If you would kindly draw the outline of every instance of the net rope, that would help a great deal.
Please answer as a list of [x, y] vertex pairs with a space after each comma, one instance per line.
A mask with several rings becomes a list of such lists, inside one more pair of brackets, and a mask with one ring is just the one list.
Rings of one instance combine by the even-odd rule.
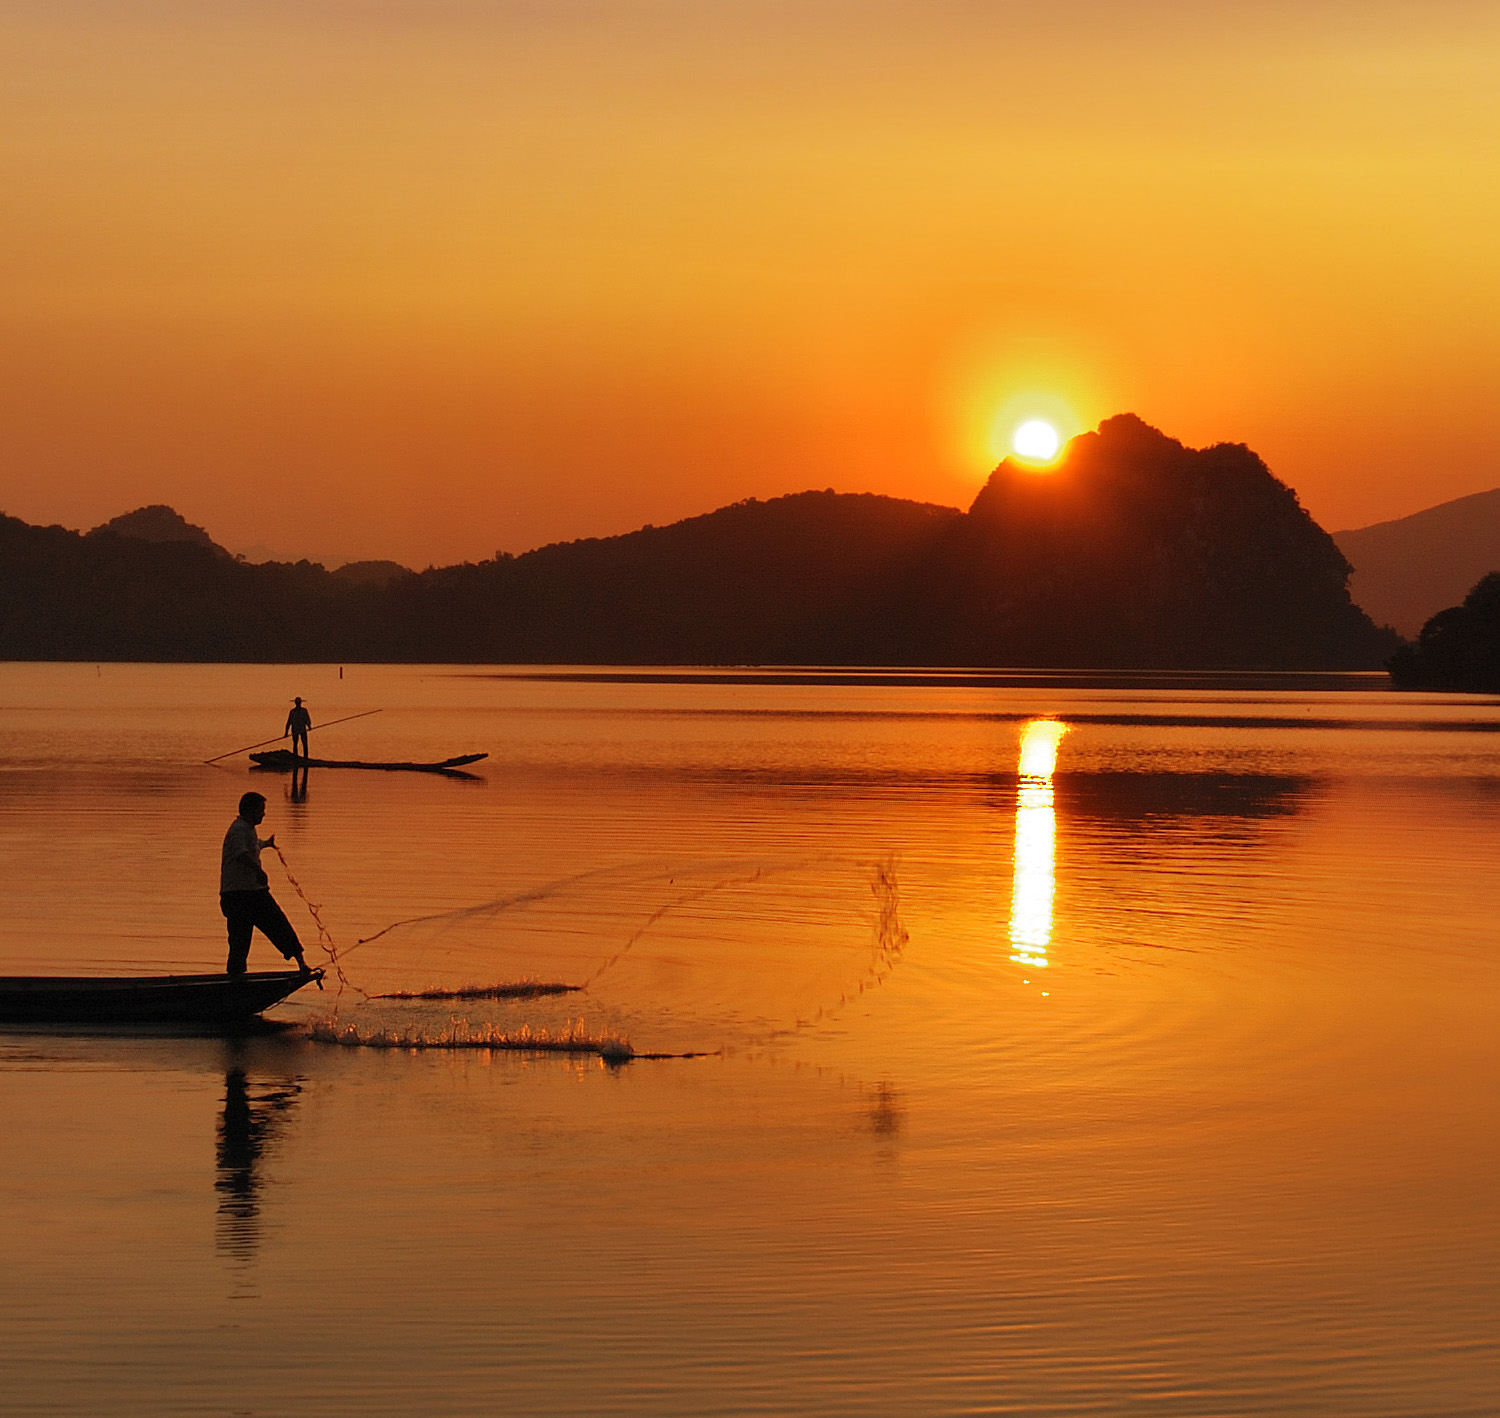
[[[316, 927], [318, 944], [328, 958], [339, 985], [338, 995], [341, 996], [346, 989], [368, 1000], [374, 997], [351, 981], [344, 969], [338, 948], [332, 935], [322, 917], [320, 905], [313, 902], [291, 870], [279, 845], [273, 844], [273, 849], [292, 888], [305, 905]], [[335, 1013], [338, 1006], [336, 996]]]

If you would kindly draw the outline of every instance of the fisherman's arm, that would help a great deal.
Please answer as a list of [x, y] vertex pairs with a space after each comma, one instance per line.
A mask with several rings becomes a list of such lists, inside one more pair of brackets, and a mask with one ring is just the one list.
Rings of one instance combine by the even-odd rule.
[[[263, 868], [260, 867], [255, 855], [250, 849], [246, 848], [237, 853], [231, 860], [237, 863], [247, 866], [259, 875], [262, 885], [268, 885], [268, 878]], [[261, 842], [260, 847], [274, 847], [274, 836], [269, 841]]]

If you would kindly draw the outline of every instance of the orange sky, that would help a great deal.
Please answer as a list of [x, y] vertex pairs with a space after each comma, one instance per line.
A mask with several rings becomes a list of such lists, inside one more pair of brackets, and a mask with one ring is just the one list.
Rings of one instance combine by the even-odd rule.
[[1134, 0], [94, 0], [9, 0], [0, 19], [0, 511], [81, 528], [147, 502], [166, 501], [232, 548], [256, 555], [393, 558], [418, 566], [669, 521], [743, 498], [832, 485], [967, 505], [991, 462], [990, 423], [1034, 396], [1086, 425], [1128, 409], [1190, 443], [1249, 442], [1330, 530], [1359, 526], [1500, 484], [1500, 5], [1449, 0]]

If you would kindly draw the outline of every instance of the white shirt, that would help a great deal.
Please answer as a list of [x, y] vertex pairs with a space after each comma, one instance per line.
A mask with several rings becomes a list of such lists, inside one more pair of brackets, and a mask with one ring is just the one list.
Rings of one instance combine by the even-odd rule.
[[[237, 817], [231, 824], [225, 836], [222, 850], [220, 891], [258, 891], [266, 888], [259, 869], [259, 853], [261, 845], [253, 825], [241, 817]], [[255, 866], [238, 859], [243, 852], [248, 852]]]

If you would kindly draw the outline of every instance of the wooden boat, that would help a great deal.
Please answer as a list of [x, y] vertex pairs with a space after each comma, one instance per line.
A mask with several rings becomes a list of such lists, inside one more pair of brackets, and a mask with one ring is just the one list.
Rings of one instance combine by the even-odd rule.
[[322, 970], [247, 973], [233, 976], [224, 974], [110, 977], [0, 977], [0, 1023], [75, 1023], [108, 1024], [135, 1023], [224, 1024], [248, 1019], [323, 976]]
[[332, 760], [304, 757], [283, 749], [249, 753], [249, 756], [259, 768], [277, 771], [289, 771], [308, 767], [430, 772], [467, 777], [475, 776], [459, 772], [463, 767], [488, 757], [488, 753], [475, 753], [457, 756], [438, 762], [381, 762], [350, 760]]

